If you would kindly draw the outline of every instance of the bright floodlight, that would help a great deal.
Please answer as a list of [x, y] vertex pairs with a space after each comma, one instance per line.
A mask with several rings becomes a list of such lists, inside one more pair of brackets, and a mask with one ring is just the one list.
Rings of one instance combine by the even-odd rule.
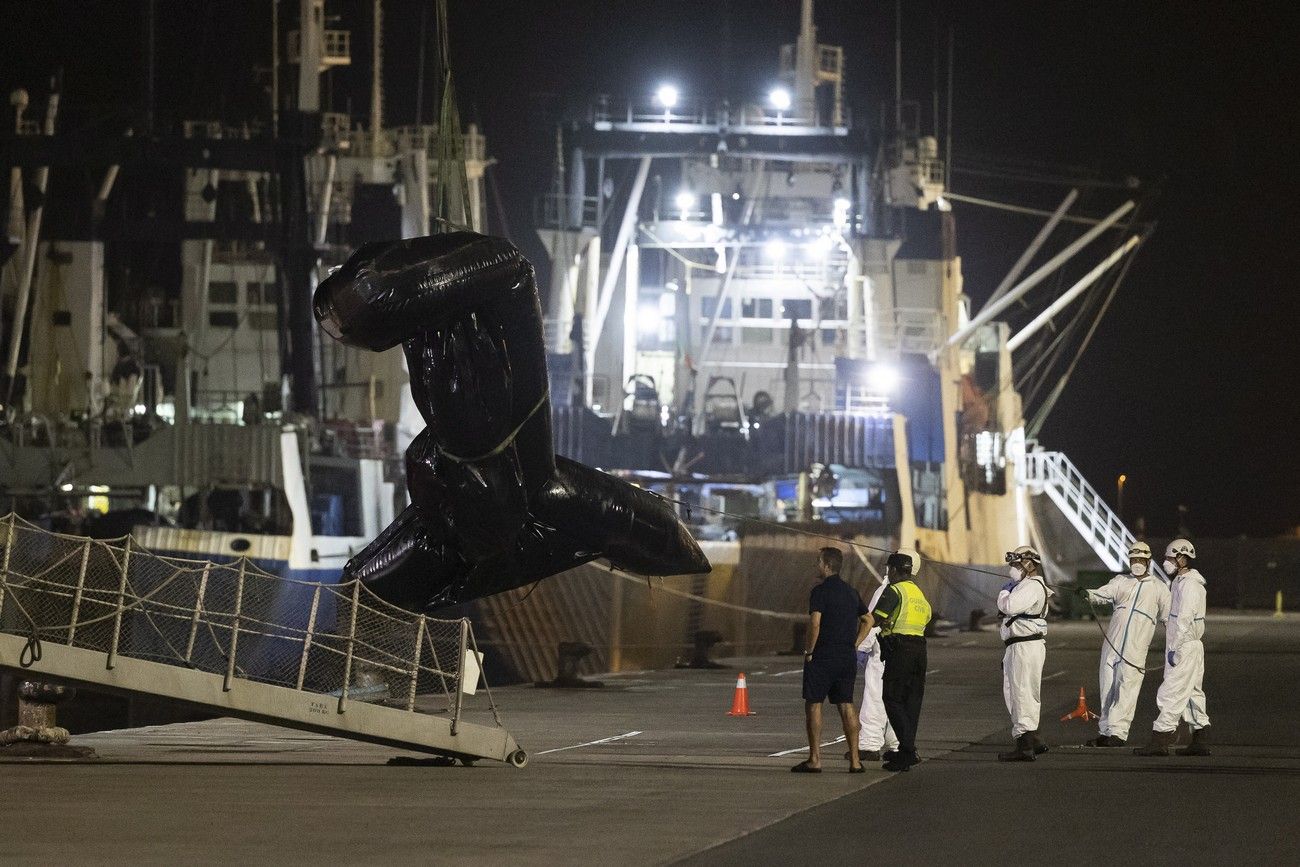
[[664, 84], [659, 87], [656, 92], [656, 99], [659, 104], [666, 109], [671, 109], [677, 104], [679, 97], [679, 92], [677, 88], [670, 84]]
[[826, 255], [830, 253], [836, 245], [834, 236], [827, 234], [822, 234], [807, 243], [806, 247], [809, 252], [816, 255]]
[[772, 260], [779, 261], [785, 258], [787, 247], [785, 240], [774, 238], [765, 242], [764, 247], [765, 254]]
[[775, 88], [769, 92], [769, 101], [772, 107], [780, 111], [788, 110], [791, 106], [792, 100], [790, 92], [784, 88]]
[[659, 332], [663, 324], [663, 318], [658, 304], [644, 304], [639, 308], [637, 320], [638, 331], [645, 335], [653, 335]]
[[695, 205], [697, 200], [695, 194], [688, 190], [683, 189], [677, 193], [674, 199], [675, 204], [678, 210], [685, 212], [691, 210]]
[[882, 363], [872, 366], [867, 373], [867, 384], [874, 393], [891, 393], [897, 390], [901, 379], [898, 369], [891, 365]]

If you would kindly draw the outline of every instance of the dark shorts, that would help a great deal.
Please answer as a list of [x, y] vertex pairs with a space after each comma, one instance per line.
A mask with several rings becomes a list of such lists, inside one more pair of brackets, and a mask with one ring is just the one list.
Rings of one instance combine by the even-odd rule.
[[803, 679], [803, 699], [807, 702], [821, 702], [827, 700], [834, 704], [852, 703], [854, 699], [854, 687], [857, 674], [856, 657], [852, 648], [843, 651], [827, 654], [819, 653], [804, 664]]

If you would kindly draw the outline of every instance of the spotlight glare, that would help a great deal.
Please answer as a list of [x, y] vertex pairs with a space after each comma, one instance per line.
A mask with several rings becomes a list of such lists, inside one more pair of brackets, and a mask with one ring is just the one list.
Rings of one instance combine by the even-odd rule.
[[656, 99], [659, 104], [666, 109], [672, 109], [677, 104], [679, 97], [679, 92], [677, 88], [670, 84], [664, 84], [659, 87], [656, 92]]
[[768, 96], [771, 106], [779, 111], [786, 111], [791, 107], [792, 101], [790, 92], [784, 88], [775, 88], [770, 91]]

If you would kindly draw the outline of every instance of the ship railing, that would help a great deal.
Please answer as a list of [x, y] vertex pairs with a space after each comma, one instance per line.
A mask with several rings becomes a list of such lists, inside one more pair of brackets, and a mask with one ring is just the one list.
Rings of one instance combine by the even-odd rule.
[[588, 109], [587, 121], [599, 131], [618, 130], [645, 132], [727, 132], [784, 135], [845, 135], [848, 130], [848, 119], [823, 116], [814, 105], [796, 106], [783, 110], [759, 104], [743, 104], [733, 107], [729, 102], [686, 98], [667, 108], [650, 97], [635, 99], [621, 98], [603, 94], [596, 97]]
[[[504, 730], [489, 687], [481, 677], [477, 644], [469, 619], [440, 619], [399, 609], [376, 597], [359, 579], [340, 583], [294, 581], [266, 571], [245, 556], [219, 562], [155, 555], [130, 536], [112, 540], [97, 540], [49, 532], [12, 514], [0, 519], [0, 664], [32, 676], [41, 675], [197, 703], [234, 715], [350, 737], [505, 760], [518, 748]], [[488, 711], [493, 721], [487, 726], [466, 719]], [[469, 705], [481, 682], [486, 700]]]
[[[325, 422], [321, 431], [322, 447], [326, 452], [347, 458], [381, 460], [397, 454], [396, 442], [393, 430], [380, 419], [367, 424], [343, 420], [330, 420]], [[351, 384], [359, 388], [369, 387], [368, 383]]]
[[564, 194], [548, 193], [535, 198], [534, 210], [535, 222], [541, 228], [590, 228], [597, 226], [599, 209], [597, 196], [588, 196], [574, 197]]
[[849, 330], [849, 345], [856, 345], [862, 353], [869, 347], [877, 354], [926, 354], [941, 346], [948, 334], [946, 317], [941, 313], [932, 309], [920, 308], [894, 308], [881, 322], [868, 322]]
[[[572, 351], [572, 341], [570, 337], [573, 325], [572, 320], [563, 320], [552, 317], [548, 317], [543, 320], [543, 333], [545, 345], [549, 353], [566, 353]], [[590, 338], [584, 332], [584, 351], [590, 347]]]

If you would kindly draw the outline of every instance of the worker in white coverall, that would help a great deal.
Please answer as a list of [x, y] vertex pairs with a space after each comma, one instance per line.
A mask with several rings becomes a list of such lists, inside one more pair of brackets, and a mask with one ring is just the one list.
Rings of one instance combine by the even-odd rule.
[[1011, 720], [1015, 749], [998, 755], [999, 761], [1034, 761], [1035, 755], [1048, 750], [1037, 736], [1040, 713], [1040, 692], [1045, 653], [1046, 616], [1053, 591], [1048, 588], [1042, 573], [1042, 559], [1038, 552], [1028, 546], [1021, 546], [1005, 556], [1010, 568], [1011, 579], [1000, 592], [996, 603], [1001, 616], [1000, 634], [1005, 646], [1003, 665], [1003, 695]]
[[1179, 720], [1186, 720], [1192, 731], [1191, 745], [1177, 751], [1179, 755], [1208, 756], [1207, 730], [1210, 724], [1203, 687], [1204, 665], [1203, 637], [1206, 611], [1206, 580], [1191, 564], [1196, 555], [1193, 545], [1187, 539], [1176, 539], [1167, 546], [1163, 565], [1171, 580], [1171, 597], [1166, 636], [1166, 657], [1163, 681], [1157, 693], [1158, 716], [1153, 726], [1152, 740], [1146, 747], [1134, 750], [1136, 755], [1167, 756], [1174, 741]]
[[1101, 703], [1098, 737], [1088, 742], [1089, 747], [1125, 747], [1143, 680], [1147, 652], [1158, 623], [1167, 621], [1171, 595], [1163, 580], [1150, 571], [1151, 549], [1145, 542], [1135, 542], [1128, 550], [1129, 574], [1117, 575], [1103, 587], [1084, 591], [1091, 603], [1103, 603], [1113, 606], [1110, 622], [1102, 647], [1099, 670], [1099, 692]]
[[[881, 753], [897, 751], [898, 740], [888, 720], [883, 701], [883, 685], [884, 663], [878, 638], [880, 627], [873, 627], [858, 648], [859, 665], [864, 669], [864, 684], [860, 712], [859, 753], [863, 761], [875, 761], [881, 759]], [[891, 566], [886, 569], [884, 580], [874, 593], [868, 606], [871, 611], [875, 609], [896, 568]], [[896, 553], [909, 557], [911, 561], [910, 570], [904, 574], [908, 577], [915, 577], [919, 572], [920, 556], [910, 549], [901, 549]]]

